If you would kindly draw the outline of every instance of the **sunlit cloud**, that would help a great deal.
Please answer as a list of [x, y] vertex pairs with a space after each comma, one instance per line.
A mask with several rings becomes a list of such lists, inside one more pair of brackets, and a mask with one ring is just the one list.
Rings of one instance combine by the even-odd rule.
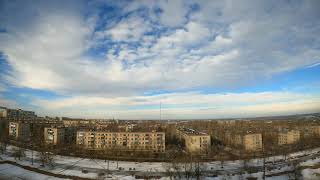
[[[43, 91], [55, 94], [56, 98], [35, 97], [32, 106], [46, 109], [54, 114], [64, 108], [74, 107], [70, 115], [78, 114], [76, 107], [87, 107], [91, 112], [104, 113], [103, 105], [111, 109], [128, 106], [153, 106], [160, 101], [167, 104], [180, 105], [197, 108], [199, 104], [215, 107], [219, 101], [221, 105], [239, 108], [237, 98], [253, 98], [245, 105], [261, 106], [253, 96], [265, 96], [270, 92], [268, 104], [277, 103], [285, 103], [284, 100], [278, 101], [278, 95], [294, 97], [298, 100], [318, 98], [320, 96], [309, 93], [305, 96], [286, 91], [258, 90], [257, 94], [251, 92], [236, 94], [231, 91], [254, 85], [277, 76], [307, 67], [311, 68], [318, 67], [320, 56], [319, 44], [320, 40], [317, 35], [320, 31], [318, 1], [286, 2], [243, 2], [225, 1], [219, 2], [202, 0], [198, 1], [152, 1], [102, 1], [72, 1], [64, 2], [54, 1], [29, 3], [25, 2], [1, 2], [0, 17], [0, 51], [7, 66], [0, 64], [0, 68], [6, 68], [9, 73], [1, 73], [1, 79], [11, 87]], [[200, 93], [208, 89], [224, 89], [216, 94]], [[147, 92], [171, 92], [165, 95], [145, 96]], [[194, 113], [194, 118], [202, 113]]]

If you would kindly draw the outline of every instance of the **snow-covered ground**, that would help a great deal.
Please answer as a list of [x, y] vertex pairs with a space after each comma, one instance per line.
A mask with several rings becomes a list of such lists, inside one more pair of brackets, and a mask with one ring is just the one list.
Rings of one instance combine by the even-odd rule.
[[[112, 161], [106, 162], [103, 160], [82, 158], [66, 156], [55, 156], [54, 159], [56, 166], [53, 168], [45, 167], [41, 167], [39, 162], [37, 160], [37, 152], [33, 153], [34, 160], [34, 165], [31, 165], [32, 152], [29, 150], [26, 151], [26, 157], [19, 161], [10, 156], [10, 152], [14, 147], [10, 146], [8, 149], [8, 153], [0, 156], [4, 160], [16, 161], [18, 164], [34, 167], [54, 173], [96, 179], [101, 172], [110, 172], [110, 175], [106, 175], [103, 177], [109, 177], [115, 179], [133, 179], [132, 175], [138, 172], [141, 172], [147, 174], [154, 174], [158, 173], [164, 176], [166, 171], [166, 167], [170, 166], [170, 164], [158, 162], [138, 162], [118, 161], [120, 162]], [[299, 166], [313, 166], [320, 163], [320, 158], [319, 156], [320, 148], [289, 154], [287, 157], [281, 156], [277, 156], [266, 158], [267, 163], [266, 168], [270, 167], [269, 171], [266, 172], [267, 175], [274, 175], [266, 179], [288, 179], [290, 175], [278, 175], [278, 173], [284, 172], [288, 172], [293, 170], [292, 166], [288, 165], [287, 163], [283, 162], [285, 158], [292, 160], [299, 160]], [[239, 175], [240, 169], [244, 167], [244, 162], [240, 160], [235, 161], [225, 161], [222, 169], [221, 162], [218, 161], [203, 163], [203, 166], [207, 173], [213, 172], [218, 177], [207, 177], [207, 179], [236, 179], [250, 177], [256, 177], [261, 180], [262, 174], [261, 170], [257, 173]], [[258, 158], [246, 161], [246, 165], [250, 167], [262, 168], [264, 159]], [[315, 174], [320, 170], [311, 168], [302, 170], [302, 174], [307, 179], [311, 179], [315, 177], [319, 179], [319, 176], [309, 174]], [[88, 170], [88, 173], [82, 173], [83, 169]], [[1, 172], [6, 172], [7, 170], [3, 169]], [[119, 166], [124, 169], [119, 170]], [[161, 179], [167, 179], [166, 177]]]
[[22, 180], [20, 179], [31, 180], [45, 180], [43, 179], [52, 180], [59, 180], [62, 178], [58, 178], [52, 177], [34, 172], [26, 170], [22, 168], [9, 164], [0, 164], [0, 179], [8, 179], [13, 180], [17, 179]]
[[316, 169], [308, 169], [310, 168], [302, 170], [303, 179], [306, 180], [319, 180], [320, 178], [320, 168]]

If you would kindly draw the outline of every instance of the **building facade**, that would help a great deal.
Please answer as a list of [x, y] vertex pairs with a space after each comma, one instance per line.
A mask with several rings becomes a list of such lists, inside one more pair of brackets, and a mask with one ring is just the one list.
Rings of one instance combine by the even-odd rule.
[[243, 136], [243, 141], [244, 149], [247, 151], [258, 151], [262, 150], [263, 145], [262, 140], [262, 134], [258, 133], [254, 133], [256, 134], [247, 134]]
[[62, 144], [64, 143], [65, 133], [65, 129], [63, 128], [59, 128], [55, 127], [57, 128], [46, 127], [45, 129], [44, 127], [44, 140], [46, 144], [51, 144], [53, 145]]
[[20, 140], [26, 141], [30, 139], [30, 125], [29, 123], [19, 122], [10, 122], [9, 125], [9, 135], [10, 137], [15, 139]]
[[245, 150], [248, 151], [258, 151], [262, 150], [263, 145], [262, 134], [260, 133], [247, 132], [243, 132], [233, 133], [230, 132], [226, 133], [226, 143], [232, 146], [239, 146]]
[[7, 108], [4, 107], [0, 107], [0, 118], [6, 118], [7, 116]]
[[11, 109], [3, 107], [0, 107], [0, 108], [2, 112], [0, 116], [3, 116], [7, 118], [8, 120], [13, 121], [18, 121], [33, 120], [37, 117], [35, 113], [36, 112], [31, 111], [27, 111], [20, 109]]
[[300, 139], [300, 131], [298, 130], [291, 130], [289, 131], [284, 131], [279, 133], [278, 136], [278, 145], [286, 145], [293, 144], [299, 141]]
[[83, 147], [87, 149], [113, 149], [124, 150], [124, 151], [128, 150], [151, 151], [155, 153], [160, 153], [165, 151], [165, 132], [158, 132], [154, 131], [150, 132], [119, 132], [97, 131], [77, 131], [76, 144]]
[[45, 127], [44, 130], [44, 140], [46, 144], [58, 145], [59, 144], [75, 144], [76, 134], [76, 128], [72, 127]]
[[209, 152], [211, 145], [211, 140], [210, 135], [206, 134], [208, 133], [198, 132], [192, 129], [184, 128], [182, 128], [177, 130], [179, 138], [184, 141], [186, 150], [187, 152], [195, 154], [205, 154]]
[[313, 135], [320, 136], [320, 126], [315, 126], [317, 125], [309, 127], [308, 127], [312, 133]]

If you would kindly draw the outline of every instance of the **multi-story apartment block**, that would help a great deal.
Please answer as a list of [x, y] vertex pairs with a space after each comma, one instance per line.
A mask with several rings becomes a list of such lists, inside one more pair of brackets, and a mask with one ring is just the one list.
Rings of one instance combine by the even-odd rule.
[[29, 140], [30, 136], [30, 125], [29, 123], [19, 122], [10, 122], [9, 125], [9, 136], [13, 137], [12, 138], [21, 140], [25, 141]]
[[247, 151], [258, 151], [262, 150], [263, 144], [262, 135], [261, 133], [245, 132], [241, 132], [237, 133], [227, 133], [226, 136], [226, 140], [228, 144], [237, 146], [241, 146]]
[[262, 150], [263, 143], [262, 142], [262, 134], [258, 133], [253, 133], [255, 134], [247, 134], [243, 136], [243, 144], [246, 151], [257, 151]]
[[4, 107], [0, 107], [0, 118], [4, 118], [7, 117], [7, 108]]
[[320, 136], [320, 126], [315, 125], [310, 127], [309, 127], [311, 132], [312, 132], [313, 135]]
[[64, 128], [52, 127], [54, 128], [49, 127], [45, 127], [47, 128], [44, 128], [44, 139], [45, 143], [50, 144], [56, 145], [59, 144], [63, 144], [64, 142], [65, 134], [65, 130]]
[[182, 128], [177, 130], [180, 140], [181, 139], [185, 142], [185, 146], [186, 150], [190, 153], [199, 154], [204, 154], [209, 152], [211, 146], [211, 142], [210, 135], [209, 135], [206, 133], [196, 131], [192, 129], [184, 128]]
[[90, 149], [114, 149], [126, 151], [126, 150], [130, 150], [151, 151], [156, 153], [165, 152], [165, 132], [158, 132], [154, 131], [150, 132], [119, 132], [97, 131], [78, 131], [77, 133], [76, 144], [85, 148]]
[[73, 144], [75, 143], [76, 129], [72, 127], [45, 127], [44, 130], [44, 139], [45, 143], [54, 145], [63, 144]]
[[300, 139], [300, 131], [298, 130], [284, 130], [278, 134], [278, 145], [286, 145], [293, 144], [299, 141]]
[[32, 111], [26, 111], [19, 109], [6, 109], [6, 115], [9, 120], [19, 121], [22, 120], [32, 120], [37, 117], [35, 113]]

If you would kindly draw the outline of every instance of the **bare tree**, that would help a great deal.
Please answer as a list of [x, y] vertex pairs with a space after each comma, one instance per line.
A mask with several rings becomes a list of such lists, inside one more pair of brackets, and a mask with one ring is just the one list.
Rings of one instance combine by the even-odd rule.
[[12, 155], [15, 159], [22, 160], [20, 159], [26, 156], [25, 151], [25, 149], [18, 147], [19, 148], [14, 148], [13, 151]]
[[50, 150], [49, 146], [47, 146], [43, 143], [42, 142], [38, 150], [38, 154], [37, 155], [40, 161], [42, 166], [44, 166], [48, 165], [53, 168], [54, 166], [54, 153], [52, 152], [50, 152]]
[[7, 144], [8, 146], [7, 141], [1, 141], [0, 144], [0, 153], [3, 154], [6, 152], [7, 146]]
[[5, 131], [8, 131], [4, 128], [1, 128], [0, 141], [0, 151], [2, 154], [5, 153], [5, 152], [7, 148], [7, 144], [8, 146], [9, 140], [8, 133]]
[[54, 161], [54, 154], [49, 152], [41, 151], [43, 152], [38, 152], [38, 155], [40, 162], [41, 160], [42, 166], [48, 165], [53, 168], [55, 166]]
[[168, 162], [167, 164], [166, 162], [162, 164], [162, 165], [165, 170], [166, 176], [168, 176], [170, 179], [171, 180], [175, 179], [174, 178], [175, 173], [173, 168], [172, 167], [171, 163]]

